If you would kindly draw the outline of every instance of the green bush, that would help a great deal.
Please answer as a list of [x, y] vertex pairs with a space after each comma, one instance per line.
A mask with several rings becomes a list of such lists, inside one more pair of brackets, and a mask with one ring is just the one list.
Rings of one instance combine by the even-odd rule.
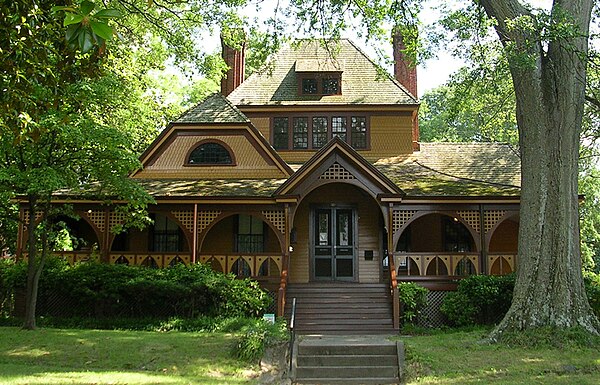
[[[38, 303], [38, 315], [56, 317], [83, 317], [160, 318], [165, 319], [169, 317], [194, 318], [201, 316], [222, 317], [251, 317], [261, 315], [271, 303], [271, 297], [253, 281], [236, 279], [231, 273], [227, 275], [214, 271], [203, 263], [187, 266], [180, 264], [166, 269], [155, 269], [89, 262], [70, 266], [60, 259], [49, 257], [41, 276]], [[14, 292], [25, 288], [27, 273], [26, 263], [0, 265], [0, 292], [9, 291]]]
[[515, 278], [513, 274], [509, 275], [501, 276], [474, 275], [460, 281], [456, 292], [450, 293], [446, 296], [440, 310], [448, 319], [452, 325], [459, 326], [464, 326], [478, 324], [492, 324], [498, 322], [508, 310], [511, 304]]
[[421, 312], [427, 305], [427, 296], [428, 290], [412, 282], [398, 282], [399, 299], [402, 307], [401, 316], [401, 320], [403, 324], [409, 324], [413, 323]]
[[600, 273], [596, 273], [588, 271], [584, 272], [584, 281], [585, 287], [589, 302], [594, 312], [599, 319], [600, 317]]
[[288, 340], [288, 332], [285, 320], [280, 319], [273, 324], [262, 319], [258, 319], [253, 323], [242, 328], [242, 332], [234, 347], [234, 354], [236, 357], [249, 362], [257, 362], [263, 355], [266, 347], [279, 342], [284, 342]]

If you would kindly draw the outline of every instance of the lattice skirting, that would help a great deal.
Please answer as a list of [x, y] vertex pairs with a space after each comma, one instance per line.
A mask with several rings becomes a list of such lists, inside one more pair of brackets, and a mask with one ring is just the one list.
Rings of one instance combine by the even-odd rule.
[[427, 296], [428, 305], [417, 319], [417, 326], [436, 328], [447, 325], [446, 317], [441, 313], [440, 308], [446, 296], [450, 291], [429, 290]]

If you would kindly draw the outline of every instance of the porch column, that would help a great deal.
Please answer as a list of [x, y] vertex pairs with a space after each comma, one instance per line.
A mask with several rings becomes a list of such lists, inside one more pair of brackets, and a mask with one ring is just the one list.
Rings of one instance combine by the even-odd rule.
[[196, 263], [197, 258], [198, 236], [198, 205], [196, 202], [194, 205], [193, 226], [193, 241], [192, 250], [191, 263]]
[[480, 256], [481, 260], [480, 267], [482, 273], [487, 275], [488, 267], [488, 255], [489, 251], [488, 249], [488, 245], [486, 241], [485, 221], [484, 212], [484, 207], [481, 203], [479, 206], [479, 216], [480, 238], [481, 247], [480, 250]]
[[284, 316], [286, 300], [286, 295], [287, 283], [289, 278], [288, 276], [290, 253], [290, 248], [291, 244], [290, 239], [291, 228], [289, 212], [290, 208], [288, 203], [285, 203], [284, 208], [285, 221], [284, 232], [284, 245], [280, 283], [277, 299], [277, 316], [282, 317]]
[[392, 298], [393, 322], [393, 327], [395, 330], [399, 330], [400, 307], [395, 264], [394, 261], [394, 248], [393, 241], [394, 237], [393, 224], [393, 212], [394, 204], [390, 202], [388, 206], [387, 230], [388, 256], [388, 264], [390, 276], [390, 287]]

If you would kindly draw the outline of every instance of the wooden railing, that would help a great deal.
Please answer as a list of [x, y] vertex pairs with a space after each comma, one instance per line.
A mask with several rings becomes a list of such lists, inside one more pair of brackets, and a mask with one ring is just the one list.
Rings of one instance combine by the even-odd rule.
[[399, 277], [414, 276], [441, 276], [458, 277], [476, 274], [503, 275], [511, 272], [515, 270], [516, 255], [513, 253], [490, 253], [487, 258], [484, 271], [482, 268], [481, 257], [479, 253], [469, 252], [454, 253], [444, 252], [431, 252], [409, 253], [400, 252], [394, 255], [394, 266]]
[[109, 263], [113, 264], [117, 264], [121, 263], [133, 266], [143, 266], [165, 268], [177, 263], [183, 263], [188, 266], [191, 262], [191, 253], [187, 252], [110, 252], [109, 257]]

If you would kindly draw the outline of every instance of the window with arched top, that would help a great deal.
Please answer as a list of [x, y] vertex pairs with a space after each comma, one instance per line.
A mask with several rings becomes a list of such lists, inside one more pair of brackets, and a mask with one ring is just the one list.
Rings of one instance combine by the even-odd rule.
[[190, 153], [187, 160], [187, 164], [192, 165], [234, 165], [232, 152], [222, 144], [215, 142], [204, 142], [195, 147]]

